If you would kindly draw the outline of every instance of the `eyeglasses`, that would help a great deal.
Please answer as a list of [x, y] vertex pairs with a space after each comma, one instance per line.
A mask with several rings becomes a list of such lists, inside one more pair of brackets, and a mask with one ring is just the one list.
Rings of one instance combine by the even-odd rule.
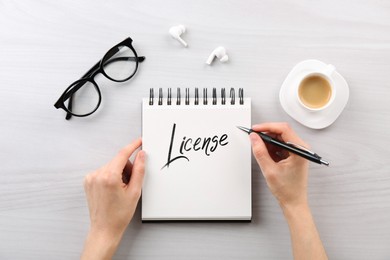
[[129, 37], [113, 47], [104, 55], [102, 59], [98, 62], [79, 79], [71, 84], [64, 92], [54, 105], [57, 109], [62, 108], [67, 112], [66, 119], [69, 120], [72, 116], [85, 117], [94, 113], [100, 105], [101, 101], [101, 93], [99, 87], [93, 78], [100, 73], [110, 80], [117, 82], [123, 82], [128, 80], [134, 76], [137, 71], [139, 62], [143, 62], [145, 59], [144, 55], [139, 57], [132, 45], [132, 39]]

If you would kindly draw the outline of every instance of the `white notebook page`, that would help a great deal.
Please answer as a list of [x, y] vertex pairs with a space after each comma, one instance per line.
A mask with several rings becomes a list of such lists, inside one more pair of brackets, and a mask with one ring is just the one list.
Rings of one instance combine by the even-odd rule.
[[163, 105], [149, 105], [149, 99], [145, 98], [142, 105], [142, 127], [143, 149], [146, 153], [146, 172], [142, 196], [142, 220], [146, 221], [151, 220], [251, 220], [251, 150], [249, 136], [236, 126], [251, 127], [251, 102], [249, 98], [244, 98], [244, 104], [231, 105], [228, 97], [225, 105], [221, 105], [221, 99], [217, 99], [217, 105], [211, 105], [211, 98], [207, 105], [203, 105], [203, 100], [199, 99], [199, 105], [194, 105], [194, 100], [190, 98], [190, 105], [185, 105], [182, 99], [181, 105], [176, 105], [176, 99], [172, 97], [172, 105], [166, 105], [167, 100], [163, 98]]

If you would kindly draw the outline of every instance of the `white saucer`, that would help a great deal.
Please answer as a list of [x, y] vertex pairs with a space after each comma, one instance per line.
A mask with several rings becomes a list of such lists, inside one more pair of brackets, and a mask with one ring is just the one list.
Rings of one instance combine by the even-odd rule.
[[336, 89], [336, 95], [331, 105], [329, 105], [326, 109], [319, 111], [309, 111], [301, 106], [296, 98], [296, 89], [298, 85], [296, 81], [305, 73], [312, 71], [321, 71], [328, 65], [318, 60], [306, 60], [299, 63], [293, 68], [284, 81], [280, 90], [279, 97], [281, 105], [285, 111], [289, 115], [300, 123], [310, 128], [317, 129], [321, 129], [329, 126], [336, 120], [343, 110], [347, 103], [349, 98], [349, 88], [347, 83], [343, 77], [336, 71], [331, 75]]

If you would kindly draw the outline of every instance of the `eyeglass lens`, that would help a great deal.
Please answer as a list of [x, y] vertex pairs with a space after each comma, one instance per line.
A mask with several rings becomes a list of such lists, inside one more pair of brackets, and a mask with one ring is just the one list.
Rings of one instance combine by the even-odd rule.
[[107, 76], [115, 80], [119, 81], [123, 81], [128, 79], [136, 72], [137, 62], [136, 57], [132, 49], [126, 46], [118, 46], [119, 50], [111, 57], [107, 59], [107, 60], [103, 58], [104, 62], [103, 65], [103, 69]]
[[88, 114], [92, 112], [97, 108], [99, 104], [100, 96], [96, 85], [92, 82], [88, 80], [83, 79], [73, 83], [68, 92], [72, 93], [72, 105], [70, 108], [68, 105], [68, 109], [72, 114], [82, 116]]

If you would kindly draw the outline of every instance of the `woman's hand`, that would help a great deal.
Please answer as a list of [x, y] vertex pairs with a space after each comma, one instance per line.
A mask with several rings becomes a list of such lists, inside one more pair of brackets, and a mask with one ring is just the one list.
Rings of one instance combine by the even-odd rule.
[[123, 148], [110, 162], [99, 169], [87, 175], [84, 181], [84, 186], [87, 198], [91, 223], [82, 259], [104, 259], [111, 258], [115, 251], [127, 226], [130, 222], [134, 214], [141, 192], [144, 176], [144, 171], [145, 153], [141, 150], [137, 154], [133, 165], [129, 160], [132, 154], [140, 147], [142, 142], [140, 138]]

